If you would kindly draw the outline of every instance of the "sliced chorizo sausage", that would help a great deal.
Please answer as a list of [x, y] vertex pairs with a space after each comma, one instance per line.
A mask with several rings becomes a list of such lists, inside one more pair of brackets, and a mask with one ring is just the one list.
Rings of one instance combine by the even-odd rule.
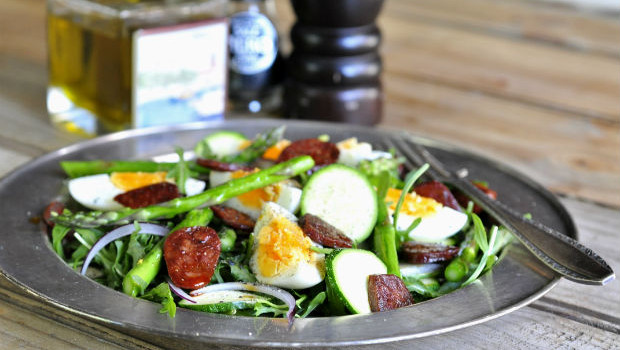
[[226, 225], [236, 230], [248, 233], [252, 231], [255, 225], [255, 221], [249, 216], [235, 209], [228, 207], [217, 205], [215, 205], [210, 207], [215, 215]]
[[174, 199], [180, 196], [178, 188], [175, 184], [166, 182], [161, 182], [125, 192], [114, 197], [114, 200], [124, 206], [135, 209], [140, 208]]
[[283, 162], [302, 155], [308, 155], [312, 157], [315, 163], [315, 166], [323, 166], [335, 163], [338, 159], [339, 155], [339, 151], [337, 147], [334, 143], [321, 141], [317, 139], [303, 139], [293, 142], [283, 150], [278, 158], [277, 162]]
[[43, 215], [43, 219], [46, 224], [51, 228], [53, 228], [55, 224], [51, 219], [52, 215], [52, 213], [61, 214], [66, 206], [61, 202], [57, 201], [52, 201], [44, 210]]
[[197, 158], [196, 162], [198, 165], [212, 170], [219, 171], [235, 171], [239, 170], [250, 171], [255, 168], [241, 164], [221, 162], [213, 159]]
[[371, 311], [376, 312], [391, 310], [410, 305], [414, 303], [413, 297], [400, 277], [392, 274], [377, 274], [368, 276], [368, 297]]
[[442, 183], [437, 181], [431, 181], [429, 182], [423, 183], [414, 187], [415, 193], [421, 196], [431, 198], [435, 200], [443, 205], [451, 208], [456, 210], [460, 210], [459, 205], [455, 197], [449, 189], [449, 188]]
[[453, 259], [459, 252], [459, 248], [455, 246], [447, 246], [439, 244], [425, 243], [411, 241], [401, 244], [401, 254], [404, 260], [410, 263], [416, 264], [431, 263], [446, 261]]
[[[497, 192], [491, 189], [485, 184], [476, 180], [471, 183], [483, 192], [490, 198], [494, 200], [497, 199]], [[456, 198], [459, 204], [464, 207], [467, 207], [468, 203], [470, 200], [465, 194], [458, 192], [460, 193], [456, 193]], [[473, 208], [473, 213], [480, 214], [483, 209], [476, 204]]]
[[207, 285], [210, 281], [214, 273], [221, 251], [221, 243], [216, 231], [210, 227], [202, 226], [193, 226], [179, 229], [171, 233], [166, 239], [164, 243], [164, 257], [169, 275], [174, 284], [181, 288], [188, 289], [196, 289]]
[[317, 216], [310, 214], [306, 214], [299, 219], [299, 224], [303, 232], [313, 241], [327, 247], [338, 248], [349, 248], [353, 247], [353, 241], [340, 230], [337, 228], [326, 222]]

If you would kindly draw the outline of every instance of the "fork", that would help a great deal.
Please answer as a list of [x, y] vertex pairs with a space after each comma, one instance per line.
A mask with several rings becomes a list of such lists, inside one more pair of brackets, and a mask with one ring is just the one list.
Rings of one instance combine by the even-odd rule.
[[467, 178], [467, 169], [462, 169], [456, 172], [451, 172], [423, 146], [413, 140], [407, 135], [384, 140], [385, 144], [393, 149], [411, 165], [419, 167], [426, 163], [430, 166], [426, 173], [431, 179], [451, 185], [465, 194], [501, 224], [513, 233], [534, 255], [555, 272], [572, 281], [583, 284], [598, 285], [604, 285], [615, 278], [615, 274], [608, 264], [597, 254], [577, 241], [566, 235], [539, 222], [527, 218], [497, 200], [493, 200], [471, 183]]

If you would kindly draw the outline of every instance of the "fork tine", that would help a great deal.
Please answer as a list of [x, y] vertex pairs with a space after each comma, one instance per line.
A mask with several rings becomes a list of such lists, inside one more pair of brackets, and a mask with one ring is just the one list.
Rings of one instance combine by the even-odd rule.
[[412, 150], [414, 152], [422, 158], [425, 162], [429, 164], [431, 168], [445, 178], [448, 178], [452, 176], [451, 172], [447, 170], [443, 164], [434, 156], [422, 145], [411, 140], [408, 140]]
[[426, 163], [430, 164], [430, 167], [425, 174], [427, 176], [433, 180], [441, 180], [442, 174], [434, 169], [432, 164], [429, 161], [428, 163], [415, 147], [418, 144], [411, 140], [407, 140], [401, 137], [396, 137], [386, 141], [396, 150], [396, 152], [406, 159], [407, 162], [414, 167], [420, 167]]

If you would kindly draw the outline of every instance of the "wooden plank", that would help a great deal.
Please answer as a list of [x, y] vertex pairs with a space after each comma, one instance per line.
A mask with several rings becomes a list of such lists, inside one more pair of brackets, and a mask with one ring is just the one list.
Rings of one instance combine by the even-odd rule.
[[57, 308], [26, 295], [20, 290], [5, 279], [0, 276], [0, 349], [13, 349], [17, 348], [34, 349], [120, 349], [157, 350], [161, 348], [137, 339], [80, 317], [69, 314], [65, 311]]
[[46, 22], [46, 3], [42, 0], [2, 0], [2, 11], [0, 11], [0, 55], [19, 57], [42, 64], [45, 63], [47, 49], [45, 40]]
[[457, 0], [436, 0], [432, 1], [414, 0], [399, 0], [386, 2], [382, 16], [402, 16], [443, 26], [464, 30], [518, 39], [532, 40], [582, 51], [620, 57], [620, 23], [617, 19], [617, 13], [603, 14], [576, 10], [576, 9], [543, 1], [516, 0], [510, 1], [476, 0], [468, 0], [466, 4]]
[[620, 78], [620, 59], [599, 57], [558, 47], [529, 42], [513, 40], [436, 25], [410, 19], [406, 16], [388, 12], [381, 20], [381, 26], [386, 39], [382, 49], [385, 65], [385, 81], [387, 85], [392, 75], [430, 81], [471, 91], [479, 91], [487, 94], [511, 99], [527, 104], [536, 105], [589, 117], [620, 122]]
[[41, 317], [23, 309], [7, 303], [0, 301], [0, 349], [87, 349], [91, 348], [104, 349], [122, 349], [122, 347], [114, 345], [92, 336], [84, 334], [78, 333], [73, 329]]
[[459, 145], [512, 166], [555, 192], [573, 195], [620, 208], [620, 123], [583, 118], [570, 114], [529, 105], [496, 97], [445, 86], [435, 82], [421, 81], [387, 71], [384, 77], [384, 89], [387, 97], [382, 125], [392, 129], [405, 130]]
[[25, 105], [0, 94], [0, 105], [3, 107], [0, 110], [0, 115], [3, 125], [0, 129], [0, 146], [10, 149], [31, 157], [38, 156], [61, 147], [80, 140], [77, 136], [64, 133], [54, 129], [50, 123], [45, 109], [36, 108], [32, 109], [31, 106]]
[[[0, 177], [19, 166], [24, 164], [31, 159], [31, 158], [15, 152], [8, 151], [2, 148], [0, 148], [0, 158], [3, 162], [0, 162]], [[2, 142], [1, 138], [0, 142]], [[2, 146], [0, 143], [0, 147]]]
[[526, 307], [516, 312], [482, 324], [435, 337], [423, 338], [410, 343], [409, 347], [422, 348], [465, 349], [582, 349], [617, 349], [620, 341], [620, 335], [576, 322], [548, 313], [542, 312], [531, 307]]
[[[615, 324], [616, 330], [620, 334], [620, 281], [616, 280], [605, 286], [592, 286], [582, 285], [568, 281], [562, 281], [549, 293], [544, 298], [544, 307], [555, 312], [560, 312], [566, 317], [591, 323], [598, 322], [605, 324]], [[620, 225], [620, 214], [617, 209], [605, 208], [588, 203], [573, 200], [563, 199], [562, 202], [573, 216], [580, 235], [580, 241], [587, 246], [591, 247], [607, 261], [618, 276], [620, 272], [620, 256], [617, 251], [620, 245], [620, 238], [617, 233], [617, 229]]]
[[4, 56], [0, 52], [0, 59], [4, 58], [0, 71], [0, 118], [2, 122], [0, 129], [0, 146], [10, 150], [14, 150], [31, 157], [37, 156], [50, 151], [80, 140], [77, 136], [64, 133], [54, 129], [50, 123], [46, 108], [46, 91], [47, 87], [46, 72], [46, 67], [41, 64]]

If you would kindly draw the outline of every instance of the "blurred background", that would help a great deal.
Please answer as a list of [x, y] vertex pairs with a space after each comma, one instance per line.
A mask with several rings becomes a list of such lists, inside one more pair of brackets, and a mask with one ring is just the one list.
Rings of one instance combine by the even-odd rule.
[[[385, 2], [377, 21], [382, 34], [380, 50], [383, 63], [381, 78], [385, 100], [379, 127], [403, 129], [466, 146], [511, 163], [558, 193], [574, 193], [602, 203], [620, 206], [620, 1], [595, 1], [469, 0], [465, 2], [454, 0], [390, 0]], [[46, 4], [45, 0], [3, 0], [0, 6], [0, 113], [2, 142], [11, 142], [13, 147], [33, 156], [80, 138], [51, 130], [45, 106], [47, 85]], [[290, 33], [295, 17], [288, 0], [275, 0], [276, 16], [275, 23], [280, 32], [282, 53], [291, 53]], [[17, 164], [3, 164], [5, 171]], [[561, 170], [549, 173], [551, 166]], [[567, 142], [558, 145], [558, 138]], [[17, 158], [18, 165], [26, 160]]]

